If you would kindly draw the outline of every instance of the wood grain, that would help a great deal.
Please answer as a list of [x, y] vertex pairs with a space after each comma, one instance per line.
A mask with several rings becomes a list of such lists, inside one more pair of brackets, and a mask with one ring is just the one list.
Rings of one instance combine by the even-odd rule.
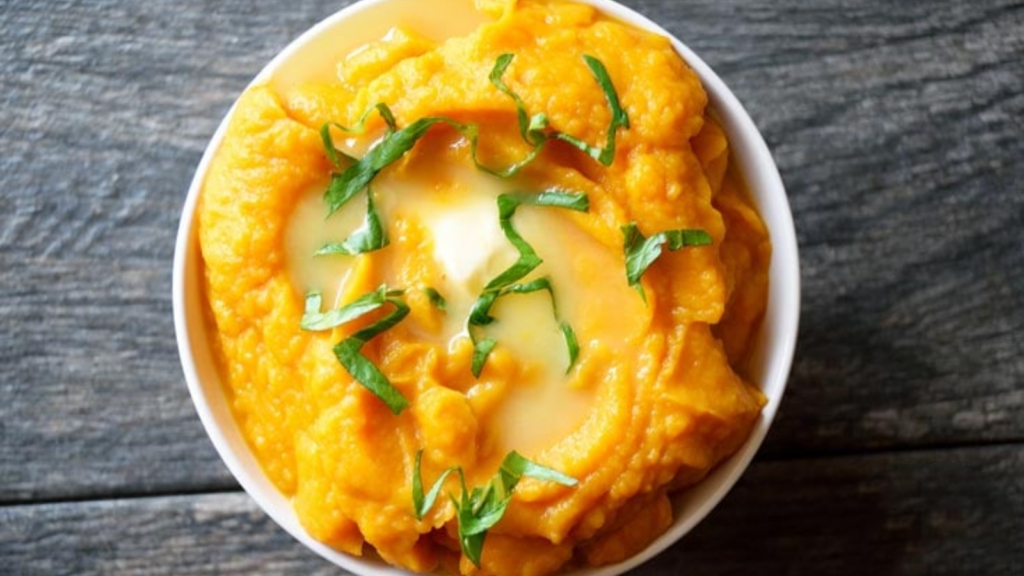
[[2, 98], [0, 116], [0, 166], [3, 182], [0, 198], [0, 448], [0, 502], [124, 493], [136, 494], [231, 487], [235, 485], [213, 451], [193, 411], [181, 376], [171, 320], [170, 285], [174, 238], [184, 196], [204, 146], [234, 98], [265, 62], [293, 37], [338, 6], [328, 2], [286, 15], [272, 2], [215, 5], [154, 2], [82, 4], [50, 1], [5, 3], [0, 11]]
[[1024, 166], [1024, 2], [894, 2], [834, 0], [825, 2], [640, 2], [634, 3], [706, 57], [745, 104], [771, 145], [790, 196], [800, 242], [804, 301], [797, 359], [782, 415], [767, 447], [772, 454], [822, 453], [900, 446], [936, 446], [972, 441], [1024, 438]]
[[[1016, 574], [1024, 567], [1024, 468], [1024, 449], [1018, 446], [756, 463], [719, 508], [680, 543], [632, 573], [639, 575], [749, 575], [885, 574], [890, 576]], [[18, 575], [163, 574], [342, 574], [278, 528], [242, 493], [163, 497], [67, 504], [24, 505], [0, 508], [0, 565], [14, 568]]]
[[[1005, 0], [971, 2], [851, 0], [639, 1], [627, 2], [668, 27], [710, 62], [748, 107], [776, 154], [793, 205], [802, 251], [804, 306], [799, 350], [787, 399], [765, 450], [770, 457], [789, 458], [880, 450], [938, 447], [1024, 440], [1024, 165], [1024, 58], [1024, 3]], [[0, 337], [0, 503], [228, 489], [234, 484], [217, 460], [195, 418], [178, 367], [170, 315], [170, 265], [180, 205], [204, 145], [233, 99], [264, 63], [293, 37], [346, 2], [67, 1], [0, 2]]]

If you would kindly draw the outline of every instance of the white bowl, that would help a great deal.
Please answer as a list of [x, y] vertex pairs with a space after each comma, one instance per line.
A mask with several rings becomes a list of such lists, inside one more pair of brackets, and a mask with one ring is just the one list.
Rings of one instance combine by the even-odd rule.
[[[800, 305], [800, 292], [797, 243], [787, 197], [776, 166], [761, 135], [738, 100], [711, 68], [681, 42], [644, 16], [610, 0], [576, 0], [594, 6], [618, 20], [671, 38], [675, 49], [699, 75], [728, 136], [732, 151], [770, 235], [773, 246], [767, 311], [751, 377], [769, 399], [748, 440], [738, 452], [715, 468], [701, 483], [678, 494], [674, 500], [675, 518], [670, 528], [639, 554], [617, 564], [574, 572], [574, 576], [616, 576], [644, 562], [677, 541], [707, 515], [736, 482], [760, 446], [779, 407], [789, 373], [797, 334]], [[202, 309], [200, 257], [197, 240], [195, 210], [207, 170], [225, 132], [230, 110], [208, 145], [191, 184], [181, 218], [174, 259], [173, 302], [177, 342], [185, 377], [199, 417], [221, 458], [244, 489], [269, 516], [295, 538], [326, 559], [361, 576], [409, 575], [406, 571], [372, 558], [358, 558], [337, 551], [311, 538], [301, 526], [289, 501], [269, 482], [242, 436], [228, 406], [207, 340]], [[451, 16], [470, 5], [472, 0], [363, 0], [325, 19], [290, 44], [259, 73], [252, 84], [267, 82], [287, 85], [330, 69], [310, 62], [332, 62], [355, 47], [375, 39], [398, 21], [436, 26], [450, 34], [461, 33], [467, 24]]]

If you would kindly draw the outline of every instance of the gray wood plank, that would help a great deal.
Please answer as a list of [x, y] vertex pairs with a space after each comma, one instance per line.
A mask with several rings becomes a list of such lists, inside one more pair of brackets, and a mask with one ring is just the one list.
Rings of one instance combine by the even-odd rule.
[[[660, 21], [705, 57], [745, 102], [776, 153], [792, 201], [802, 246], [804, 309], [798, 356], [787, 399], [766, 451], [776, 457], [1024, 439], [1024, 166], [1024, 141], [1024, 4], [1008, 0], [887, 2], [876, 0], [633, 1], [627, 2]], [[191, 408], [177, 365], [170, 314], [170, 264], [178, 212], [201, 150], [234, 97], [266, 61], [295, 35], [347, 2], [150, 1], [42, 2], [0, 2], [0, 397], [0, 502], [221, 489], [234, 485], [206, 441]]]
[[893, 3], [847, 0], [752, 3], [739, 0], [720, 2], [633, 2], [687, 42], [713, 65], [748, 108], [773, 149], [793, 205], [801, 251], [804, 302], [798, 355], [785, 404], [767, 450], [786, 454], [1002, 439], [1024, 439], [1024, 163], [1024, 4], [1018, 1], [965, 2], [923, 1]]
[[0, 73], [4, 87], [0, 112], [0, 324], [0, 502], [120, 493], [147, 493], [231, 487], [235, 484], [217, 458], [194, 414], [180, 371], [171, 318], [170, 285], [174, 238], [185, 193], [205, 144], [239, 91], [271, 56], [295, 36], [338, 6], [332, 2], [285, 14], [279, 4], [138, 2], [84, 5], [50, 2], [5, 4], [0, 12]]
[[[1020, 445], [820, 459], [757, 462], [729, 496], [693, 533], [633, 574], [748, 575], [885, 574], [894, 576], [1019, 574], [1024, 565], [1024, 465], [1024, 449]], [[19, 575], [100, 574], [143, 575], [174, 574], [340, 574], [273, 525], [243, 493], [0, 507], [0, 564]]]

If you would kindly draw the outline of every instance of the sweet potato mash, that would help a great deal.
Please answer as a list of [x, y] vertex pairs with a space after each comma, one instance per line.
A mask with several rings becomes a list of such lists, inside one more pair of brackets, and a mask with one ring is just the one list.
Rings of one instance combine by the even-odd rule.
[[[699, 79], [664, 38], [611, 21], [590, 7], [556, 0], [477, 2], [493, 20], [467, 36], [435, 42], [414, 29], [397, 29], [339, 61], [335, 77], [280, 89], [257, 85], [241, 96], [205, 182], [199, 209], [199, 231], [211, 328], [223, 379], [239, 425], [270, 480], [293, 501], [299, 519], [313, 537], [355, 556], [375, 551], [387, 562], [413, 570], [526, 576], [616, 562], [640, 551], [671, 524], [669, 493], [695, 483], [744, 442], [765, 400], [742, 376], [765, 308], [770, 247], [766, 231], [729, 162], [728, 141], [710, 111]], [[484, 486], [511, 451], [576, 480], [574, 486], [523, 477], [499, 521], [487, 533], [478, 567], [461, 552], [456, 509], [461, 482], [449, 474], [437, 502], [418, 519], [412, 500], [415, 471], [428, 488], [448, 468], [459, 467], [468, 486]], [[337, 347], [383, 319], [385, 307], [323, 331], [301, 329], [310, 306], [335, 311], [378, 289], [406, 308], [408, 316], [347, 352], [375, 368], [408, 406], [388, 406], [342, 363]], [[342, 172], [400, 129], [428, 117], [445, 117], [396, 160], [381, 168], [359, 195], [330, 215], [323, 196]], [[536, 134], [565, 134], [598, 147], [604, 143], [614, 110], [583, 55], [602, 63], [629, 123], [614, 130], [614, 153], [606, 166], [566, 141], [551, 137], [533, 160], [513, 175], [497, 176], [479, 168], [512, 166], [536, 149], [518, 122], [516, 94], [527, 118], [545, 116]], [[669, 230], [700, 230], [711, 244], [661, 250], [634, 287], [627, 282], [623, 227], [633, 222], [645, 239]], [[468, 321], [491, 281], [523, 256], [507, 231], [512, 226], [542, 261], [522, 282], [545, 278], [548, 290], [510, 292], [493, 302], [490, 325]], [[586, 210], [522, 204], [512, 216], [498, 210], [498, 197], [555, 190], [587, 198]], [[319, 247], [367, 233], [374, 210], [381, 228], [376, 248], [314, 256]], [[495, 63], [503, 54], [514, 57], [501, 76], [509, 94], [492, 81]], [[485, 363], [476, 366], [484, 337], [494, 342]], [[373, 107], [383, 103], [394, 116], [394, 127]]]

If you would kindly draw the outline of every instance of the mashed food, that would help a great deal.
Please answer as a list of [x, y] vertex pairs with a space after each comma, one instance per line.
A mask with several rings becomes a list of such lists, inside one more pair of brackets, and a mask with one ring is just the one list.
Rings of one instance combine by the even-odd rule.
[[[743, 376], [765, 307], [770, 246], [765, 229], [729, 162], [729, 147], [696, 74], [676, 54], [667, 39], [612, 21], [589, 7], [555, 0], [477, 2], [490, 21], [466, 36], [435, 42], [413, 29], [397, 29], [341, 59], [332, 78], [285, 87], [255, 86], [241, 96], [208, 174], [200, 202], [199, 232], [213, 337], [223, 379], [240, 428], [268, 476], [292, 501], [302, 525], [314, 538], [357, 557], [374, 551], [387, 562], [413, 570], [527, 576], [619, 561], [639, 552], [673, 520], [668, 494], [697, 482], [745, 441], [765, 399]], [[512, 451], [531, 463], [518, 483], [496, 473]], [[472, 534], [465, 513], [479, 517], [496, 512]], [[440, 478], [436, 499], [422, 498]], [[465, 554], [475, 539], [483, 554]]]

